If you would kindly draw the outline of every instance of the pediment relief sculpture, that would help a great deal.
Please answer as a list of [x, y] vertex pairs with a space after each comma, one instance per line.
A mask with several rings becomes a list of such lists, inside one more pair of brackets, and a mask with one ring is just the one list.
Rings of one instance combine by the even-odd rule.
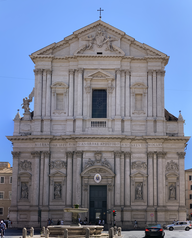
[[55, 161], [51, 161], [50, 166], [51, 169], [58, 169], [67, 168], [67, 162], [59, 160]]
[[62, 89], [65, 93], [66, 92], [68, 88], [68, 85], [63, 82], [57, 82], [52, 85], [51, 86], [51, 87], [53, 91], [54, 93], [54, 91]]
[[145, 162], [138, 161], [134, 161], [134, 163], [133, 161], [131, 165], [132, 171], [133, 169], [140, 170], [142, 169], [146, 170], [147, 168], [147, 163]]
[[85, 75], [85, 80], [89, 81], [90, 80], [94, 78], [103, 78], [109, 80], [113, 80], [114, 78], [110, 73], [103, 71], [105, 70], [100, 70], [100, 69], [96, 71], [87, 75], [86, 77]]
[[99, 153], [98, 151], [95, 156], [95, 160], [91, 160], [89, 157], [88, 162], [85, 163], [84, 170], [85, 170], [90, 167], [97, 165], [100, 165], [106, 167], [111, 170], [112, 170], [112, 168], [110, 164], [105, 157], [104, 160], [102, 160], [101, 155], [100, 151]]
[[32, 163], [30, 161], [24, 160], [25, 161], [20, 161], [19, 164], [19, 170], [25, 170], [26, 171], [30, 170], [31, 172], [32, 168]]
[[175, 172], [179, 172], [179, 166], [175, 161], [174, 163], [172, 159], [171, 162], [167, 162], [166, 168], [166, 172], [175, 171]]
[[131, 87], [131, 89], [147, 89], [148, 88], [145, 84], [141, 83], [134, 83]]
[[93, 51], [98, 48], [98, 50], [102, 48], [104, 45], [104, 51], [115, 52], [116, 54], [125, 55], [125, 53], [118, 47], [112, 44], [113, 42], [118, 40], [118, 38], [113, 37], [108, 34], [104, 28], [98, 27], [95, 33], [85, 36], [81, 38], [82, 41], [86, 41], [86, 44], [85, 44], [78, 49], [75, 53], [75, 55], [82, 54], [87, 50]]

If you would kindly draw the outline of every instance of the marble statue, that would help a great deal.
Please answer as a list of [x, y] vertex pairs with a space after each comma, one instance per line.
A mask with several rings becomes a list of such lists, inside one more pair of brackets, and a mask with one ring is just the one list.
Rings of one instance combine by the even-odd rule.
[[169, 197], [171, 200], [176, 199], [176, 189], [174, 184], [171, 184], [169, 187]]
[[141, 200], [139, 199], [143, 199], [142, 185], [142, 183], [138, 183], [136, 186], [135, 191], [135, 195], [136, 199]]
[[28, 187], [26, 183], [22, 183], [21, 186], [21, 198], [29, 199], [28, 198]]
[[54, 198], [56, 199], [61, 198], [61, 184], [59, 183], [55, 183], [54, 186]]

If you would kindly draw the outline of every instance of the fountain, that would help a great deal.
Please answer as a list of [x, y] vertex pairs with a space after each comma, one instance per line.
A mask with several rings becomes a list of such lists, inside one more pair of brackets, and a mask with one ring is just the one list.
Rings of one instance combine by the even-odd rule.
[[64, 212], [72, 212], [72, 225], [60, 225], [48, 226], [49, 231], [50, 233], [50, 237], [57, 237], [58, 235], [62, 235], [63, 237], [65, 229], [69, 230], [68, 231], [68, 237], [85, 237], [87, 228], [89, 228], [90, 233], [90, 237], [94, 238], [95, 237], [101, 238], [106, 237], [108, 237], [108, 235], [104, 233], [100, 233], [103, 231], [104, 226], [96, 225], [81, 225], [79, 222], [79, 213], [83, 213], [88, 212], [88, 209], [86, 208], [78, 208], [78, 207], [76, 204], [74, 208], [66, 208], [65, 207]]

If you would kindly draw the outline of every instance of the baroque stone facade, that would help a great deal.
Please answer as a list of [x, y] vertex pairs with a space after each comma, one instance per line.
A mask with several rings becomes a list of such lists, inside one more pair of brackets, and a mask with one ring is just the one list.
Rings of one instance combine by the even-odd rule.
[[[184, 220], [186, 216], [185, 203], [184, 150], [189, 137], [184, 137], [183, 126], [184, 121], [180, 112], [178, 118], [170, 114], [164, 107], [164, 83], [165, 67], [170, 59], [167, 55], [147, 45], [140, 43], [120, 30], [99, 20], [75, 32], [58, 43], [54, 43], [30, 55], [35, 65], [35, 86], [30, 95], [23, 100], [24, 115], [22, 119], [18, 112], [14, 120], [14, 135], [6, 137], [13, 142], [13, 177], [12, 200], [10, 215], [14, 227], [33, 226], [39, 226], [38, 216], [41, 216], [41, 224], [45, 225], [48, 218], [55, 220], [64, 219], [66, 224], [70, 224], [72, 218], [70, 214], [63, 213], [63, 208], [71, 207], [75, 204], [89, 208], [90, 212], [81, 216], [81, 220], [87, 217], [88, 221], [97, 220], [99, 216], [105, 214], [105, 223], [112, 224], [111, 208], [117, 210], [116, 224], [128, 229], [136, 218], [141, 226], [152, 221], [164, 224], [175, 219]], [[92, 216], [100, 207], [92, 202], [90, 194], [96, 186], [101, 186], [102, 191], [107, 191], [106, 199], [102, 204], [103, 214]], [[34, 98], [34, 112], [30, 113], [30, 103]]]

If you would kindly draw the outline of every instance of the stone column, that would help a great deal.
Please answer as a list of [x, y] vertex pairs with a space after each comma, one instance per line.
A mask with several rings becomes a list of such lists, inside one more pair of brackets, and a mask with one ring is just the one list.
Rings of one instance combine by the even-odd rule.
[[116, 70], [116, 116], [120, 116], [120, 70], [118, 70], [120, 69]]
[[39, 204], [39, 172], [40, 160], [40, 156], [41, 152], [39, 151], [33, 151], [35, 152], [31, 152], [31, 154], [34, 158], [33, 161], [34, 165], [33, 167], [34, 169], [32, 178], [33, 184], [32, 189], [33, 187], [33, 191], [36, 191], [32, 193], [33, 195], [33, 200], [32, 198], [33, 204], [32, 202], [33, 206], [38, 206]]
[[39, 69], [38, 72], [38, 78], [37, 93], [37, 117], [41, 117], [42, 97], [42, 69]]
[[82, 205], [81, 204], [81, 160], [83, 152], [81, 151], [77, 151], [75, 152], [76, 154], [76, 204]]
[[18, 177], [19, 167], [18, 165], [20, 156], [20, 152], [12, 151], [11, 154], [12, 152], [13, 160], [13, 166], [14, 170], [13, 168], [12, 181], [12, 193], [11, 206], [17, 206], [18, 196], [18, 190], [17, 192], [18, 186]]
[[50, 117], [51, 107], [51, 72], [52, 72], [51, 70], [47, 70], [47, 83], [46, 88], [47, 86], [46, 93], [46, 117]]
[[72, 184], [73, 176], [72, 165], [73, 153], [72, 151], [68, 151], [66, 152], [67, 162], [67, 195], [66, 193], [67, 197], [67, 206], [72, 207]]
[[157, 152], [158, 158], [158, 170], [157, 168], [158, 174], [158, 206], [163, 206], [164, 204], [164, 198], [165, 196], [164, 191], [165, 183], [164, 185], [163, 169], [163, 164], [164, 164], [163, 160], [166, 154], [165, 152], [159, 151], [161, 152]]
[[120, 200], [121, 206], [124, 206], [125, 205], [124, 198], [125, 197], [124, 194], [125, 196], [124, 191], [125, 193], [124, 184], [124, 175], [125, 163], [124, 156], [124, 152], [121, 153], [120, 166], [120, 180], [121, 178], [120, 187], [120, 191], [121, 189], [120, 193], [121, 197]]
[[44, 180], [43, 195], [43, 204], [44, 206], [48, 206], [49, 204], [49, 195], [50, 197], [49, 190], [49, 172], [50, 156], [50, 151], [46, 151], [42, 152], [44, 153]]
[[120, 185], [121, 181], [120, 180], [121, 174], [120, 163], [120, 159], [121, 153], [120, 151], [116, 151], [115, 153], [114, 151], [115, 157], [115, 175], [116, 173], [115, 180], [115, 206], [116, 206], [120, 205], [120, 201], [121, 203], [120, 199], [121, 193], [120, 195], [121, 190], [120, 187], [121, 189]]
[[157, 154], [155, 151], [154, 156], [154, 165], [153, 169], [154, 177], [153, 181], [154, 183], [153, 182], [154, 188], [153, 186], [154, 192], [154, 206], [157, 206]]
[[184, 162], [185, 154], [187, 153], [183, 152], [177, 152], [178, 157], [179, 161], [179, 205], [181, 206], [185, 206], [185, 177]]
[[39, 70], [38, 69], [34, 69], [35, 78], [35, 82], [34, 97], [34, 117], [37, 116], [37, 106], [38, 102], [37, 98], [38, 86], [38, 74]]
[[40, 186], [40, 194], [39, 205], [42, 206], [43, 204], [43, 198], [44, 192], [43, 194], [44, 182], [44, 153], [41, 153], [40, 166], [40, 178], [39, 182]]
[[42, 98], [42, 117], [45, 117], [46, 115], [46, 71], [44, 68], [43, 73], [43, 83]]
[[154, 152], [148, 152], [148, 206], [153, 206], [153, 198], [154, 194], [153, 173], [153, 162]]
[[69, 117], [72, 117], [73, 115], [73, 79], [74, 71], [75, 70], [71, 69], [69, 71]]
[[77, 103], [78, 101], [77, 114], [78, 116], [82, 116], [82, 78], [83, 70], [84, 69], [80, 68], [78, 70], [78, 99]]
[[162, 117], [162, 79], [161, 74], [162, 76], [162, 72], [163, 71], [159, 70], [157, 72], [157, 117]]
[[152, 117], [152, 108], [153, 108], [152, 104], [153, 100], [152, 95], [153, 95], [152, 90], [153, 90], [152, 85], [153, 85], [152, 82], [152, 72], [150, 69], [148, 72], [148, 105], [147, 103], [148, 107], [148, 111], [147, 109], [148, 113], [148, 117]]
[[156, 92], [157, 94], [156, 89], [156, 72], [154, 69], [153, 74], [153, 117], [156, 117], [157, 101], [157, 99]]
[[90, 107], [91, 101], [91, 87], [90, 80], [87, 80], [87, 82], [85, 88], [86, 95], [87, 99], [87, 105], [86, 112], [84, 116], [87, 116], [88, 118], [92, 117], [91, 114], [91, 105]]
[[129, 152], [125, 152], [125, 206], [130, 206], [131, 203], [129, 202], [131, 202], [130, 197], [131, 190], [130, 181], [130, 165], [131, 153]]
[[126, 117], [130, 117], [130, 71], [128, 70], [126, 70], [126, 90], [125, 94], [126, 92], [125, 99], [125, 115]]
[[114, 90], [114, 87], [111, 83], [110, 81], [110, 86], [108, 83], [107, 93], [108, 91], [108, 100], [109, 98], [108, 105], [109, 109], [108, 110], [108, 118], [109, 118], [108, 122], [108, 126], [109, 132], [112, 132], [112, 94]]
[[125, 115], [125, 99], [124, 101], [125, 97], [125, 71], [123, 70], [121, 70], [121, 74], [120, 87], [120, 96], [121, 96], [120, 100], [121, 98], [120, 102], [121, 108], [120, 114], [123, 118]]
[[163, 69], [161, 74], [162, 80], [162, 85], [161, 83], [162, 91], [161, 97], [162, 103], [162, 109], [161, 107], [162, 111], [162, 115], [164, 118], [165, 114], [164, 109], [165, 108], [164, 103], [164, 80], [165, 72]]

